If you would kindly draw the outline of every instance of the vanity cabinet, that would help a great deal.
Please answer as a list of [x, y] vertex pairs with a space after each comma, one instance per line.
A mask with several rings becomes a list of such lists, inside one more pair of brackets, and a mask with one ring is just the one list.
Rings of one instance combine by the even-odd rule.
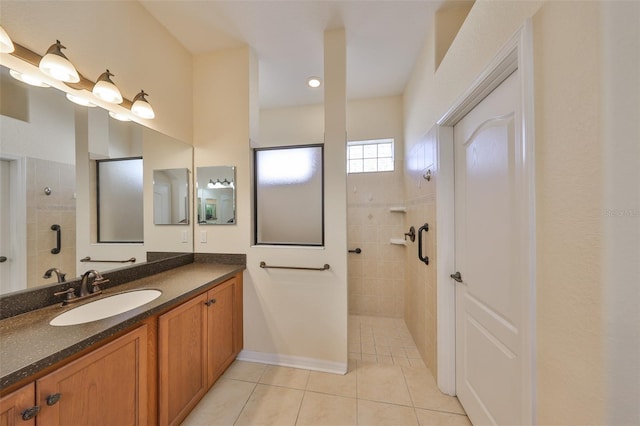
[[[0, 400], [0, 425], [83, 425], [98, 424], [121, 425], [146, 425], [148, 408], [147, 387], [147, 325], [142, 325], [134, 330], [19, 389]], [[33, 412], [31, 418], [25, 421], [22, 414], [29, 409]]]
[[242, 299], [241, 276], [238, 275], [160, 316], [158, 324], [159, 370], [159, 421], [161, 425], [179, 424], [188, 414], [231, 363], [242, 348]]
[[41, 409], [37, 417], [37, 424], [48, 425], [82, 425], [99, 424], [122, 425], [147, 425], [147, 325], [142, 326], [37, 380], [36, 385], [36, 400]]
[[25, 410], [38, 410], [34, 407], [35, 391], [35, 385], [33, 382], [5, 396], [0, 399], [0, 426], [6, 426], [18, 425], [31, 426], [35, 425], [35, 415], [29, 419], [25, 420], [22, 417]]
[[159, 372], [159, 420], [161, 425], [173, 424], [183, 419], [207, 391], [206, 373], [207, 363], [207, 332], [206, 328], [207, 306], [207, 294], [204, 293], [160, 316], [158, 324]]

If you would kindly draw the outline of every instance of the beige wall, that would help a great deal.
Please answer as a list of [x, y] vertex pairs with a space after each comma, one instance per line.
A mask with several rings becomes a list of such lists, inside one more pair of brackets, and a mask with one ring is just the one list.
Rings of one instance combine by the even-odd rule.
[[[605, 349], [619, 356], [621, 352], [605, 345], [604, 293], [612, 303], [611, 284], [603, 279], [602, 256], [613, 249], [604, 242], [609, 238], [603, 230], [605, 208], [603, 178], [619, 166], [604, 162], [603, 155], [610, 140], [603, 138], [603, 97], [610, 96], [602, 72], [604, 58], [621, 45], [606, 40], [603, 28], [603, 4], [595, 2], [491, 2], [477, 1], [437, 71], [433, 71], [433, 33], [428, 37], [405, 94], [406, 137], [407, 153], [420, 143], [420, 136], [435, 123], [471, 83], [498, 50], [529, 16], [533, 18], [535, 107], [537, 264], [536, 269], [536, 375], [537, 421], [541, 424], [604, 424], [607, 409], [611, 418], [621, 411], [605, 406], [606, 393], [605, 378], [611, 370], [623, 372], [614, 366], [605, 364]], [[607, 8], [631, 7], [631, 3], [620, 3]], [[617, 322], [628, 325], [628, 318], [617, 316]], [[628, 157], [617, 156], [620, 161], [638, 161]], [[629, 58], [619, 51], [617, 59]]]
[[2, 1], [0, 5], [0, 23], [14, 41], [42, 55], [57, 38], [67, 47], [65, 53], [81, 74], [94, 81], [107, 68], [115, 75], [114, 80], [125, 97], [131, 99], [142, 89], [150, 94], [149, 99], [156, 113], [156, 119], [145, 121], [146, 125], [191, 144], [192, 136], [192, 56], [136, 1], [68, 1], [62, 2], [40, 1]]

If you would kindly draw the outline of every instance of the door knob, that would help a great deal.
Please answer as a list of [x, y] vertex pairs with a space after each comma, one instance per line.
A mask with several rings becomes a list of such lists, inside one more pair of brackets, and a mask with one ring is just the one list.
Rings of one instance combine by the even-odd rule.
[[461, 283], [463, 282], [462, 277], [460, 272], [456, 272], [456, 273], [450, 275], [450, 277], [456, 281]]
[[0, 256], [0, 263], [6, 262], [7, 261], [7, 257], [3, 256]]

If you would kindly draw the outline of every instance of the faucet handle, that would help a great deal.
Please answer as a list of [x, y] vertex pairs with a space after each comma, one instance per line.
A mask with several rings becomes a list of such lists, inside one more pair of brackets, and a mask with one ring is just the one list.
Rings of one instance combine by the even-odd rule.
[[72, 286], [66, 290], [58, 292], [55, 292], [54, 295], [55, 296], [65, 295], [64, 302], [67, 302], [76, 298], [77, 297], [75, 294], [75, 290]]
[[100, 285], [104, 284], [108, 284], [110, 281], [109, 279], [100, 277], [101, 278], [97, 278], [91, 283], [92, 289], [92, 294], [100, 293], [101, 291]]

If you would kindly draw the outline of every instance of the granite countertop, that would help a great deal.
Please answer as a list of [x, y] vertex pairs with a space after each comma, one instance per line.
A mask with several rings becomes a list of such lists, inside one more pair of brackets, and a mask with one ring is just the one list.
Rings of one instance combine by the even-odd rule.
[[[5, 319], [0, 321], [0, 389], [4, 389], [70, 356], [151, 316], [155, 315], [200, 293], [207, 288], [225, 281], [244, 269], [242, 265], [194, 263], [113, 287], [104, 286], [102, 295], [77, 304], [73, 304], [62, 307], [58, 304]], [[162, 291], [162, 295], [153, 301], [134, 309], [118, 315], [89, 323], [70, 326], [50, 326], [49, 321], [62, 312], [109, 295], [138, 289], [157, 289]]]

